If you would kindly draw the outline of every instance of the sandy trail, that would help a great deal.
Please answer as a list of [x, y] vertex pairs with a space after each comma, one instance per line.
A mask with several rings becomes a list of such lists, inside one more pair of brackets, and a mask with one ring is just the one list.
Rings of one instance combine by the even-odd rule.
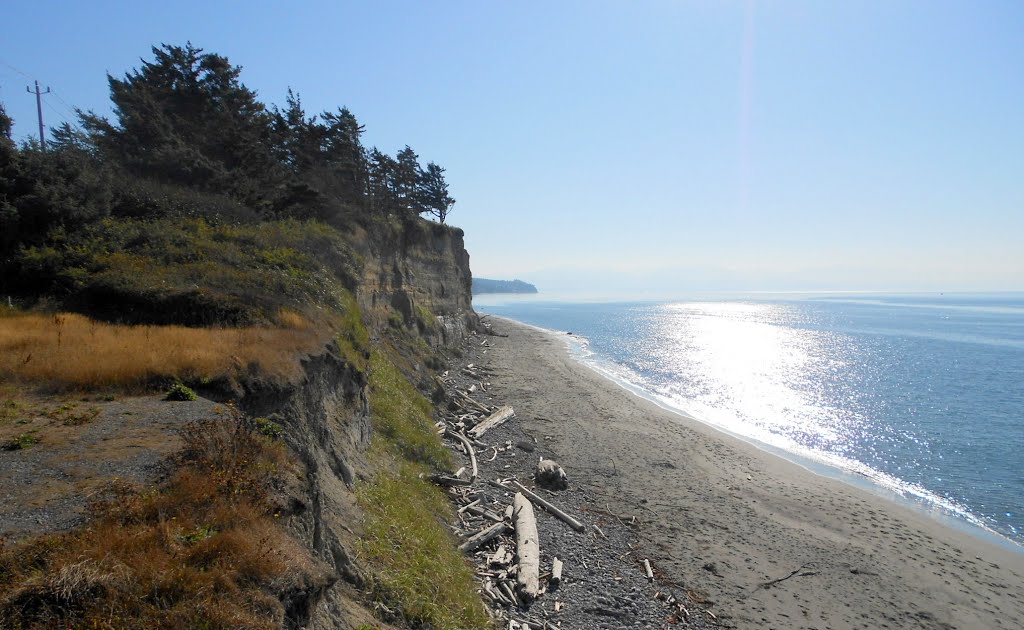
[[979, 539], [865, 490], [814, 473], [705, 425], [674, 414], [628, 392], [571, 358], [561, 338], [506, 320], [495, 319], [495, 329], [510, 336], [496, 339], [483, 362], [495, 370], [491, 391], [514, 406], [522, 426], [547, 444], [575, 481], [587, 484], [616, 512], [636, 515], [645, 521], [641, 536], [655, 565], [670, 580], [705, 594], [728, 621], [742, 628], [876, 628], [885, 627], [966, 628], [1023, 628], [1024, 620], [1024, 555]]

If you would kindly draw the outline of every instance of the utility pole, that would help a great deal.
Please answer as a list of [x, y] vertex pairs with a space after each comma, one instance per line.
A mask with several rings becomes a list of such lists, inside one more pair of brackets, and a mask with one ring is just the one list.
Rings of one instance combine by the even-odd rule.
[[26, 86], [26, 91], [31, 94], [32, 93], [36, 94], [39, 133], [41, 150], [45, 154], [46, 147], [45, 140], [41, 98], [42, 94], [47, 94], [51, 92], [50, 88], [48, 86], [45, 92], [40, 92], [38, 81], [35, 81], [35, 87], [34, 92], [30, 87]]

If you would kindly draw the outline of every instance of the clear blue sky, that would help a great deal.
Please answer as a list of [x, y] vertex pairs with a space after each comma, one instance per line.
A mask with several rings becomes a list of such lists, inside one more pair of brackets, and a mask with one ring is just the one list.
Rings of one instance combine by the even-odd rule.
[[16, 120], [17, 137], [35, 132], [35, 110], [22, 72], [55, 89], [43, 111], [49, 122], [70, 116], [67, 105], [107, 111], [106, 71], [120, 76], [149, 54], [150, 44], [192, 42], [244, 66], [243, 81], [268, 102], [281, 103], [289, 85], [311, 111], [347, 105], [367, 127], [366, 142], [392, 153], [406, 144], [445, 167], [457, 204], [449, 221], [464, 228], [476, 276], [533, 279], [546, 288], [709, 290], [861, 289], [1024, 290], [1024, 3], [1014, 0], [984, 2], [904, 1], [692, 1], [270, 3], [266, 2], [62, 3], [6, 1], [0, 46], [0, 97]]

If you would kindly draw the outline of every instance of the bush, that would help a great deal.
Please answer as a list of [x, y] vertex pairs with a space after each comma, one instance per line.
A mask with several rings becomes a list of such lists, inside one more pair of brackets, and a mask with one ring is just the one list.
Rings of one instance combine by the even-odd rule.
[[177, 383], [171, 387], [164, 399], [168, 401], [194, 401], [198, 399], [197, 395], [193, 390], [181, 383]]

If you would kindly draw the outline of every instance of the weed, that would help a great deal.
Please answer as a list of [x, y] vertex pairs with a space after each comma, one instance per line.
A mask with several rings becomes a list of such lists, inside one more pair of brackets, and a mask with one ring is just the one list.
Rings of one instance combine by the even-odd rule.
[[274, 440], [280, 440], [284, 435], [284, 430], [281, 425], [267, 418], [259, 417], [255, 419], [256, 428], [260, 434]]
[[51, 419], [59, 422], [67, 426], [80, 426], [92, 421], [102, 412], [98, 407], [93, 407], [83, 410], [79, 410], [77, 405], [73, 404], [64, 404], [55, 409], [44, 411], [43, 415]]
[[198, 399], [197, 394], [192, 389], [179, 382], [172, 386], [165, 396], [164, 400], [171, 401], [194, 401]]
[[26, 449], [39, 443], [40, 442], [39, 438], [32, 433], [21, 433], [3, 444], [3, 449], [7, 451], [13, 451]]

